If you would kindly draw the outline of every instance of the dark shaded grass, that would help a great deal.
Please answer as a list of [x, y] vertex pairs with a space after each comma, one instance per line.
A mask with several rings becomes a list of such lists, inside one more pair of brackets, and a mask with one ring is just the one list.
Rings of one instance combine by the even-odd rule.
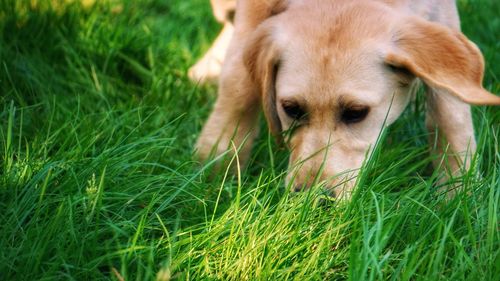
[[[0, 145], [0, 280], [58, 279], [155, 279], [250, 279], [457, 280], [495, 280], [500, 274], [498, 220], [500, 175], [499, 131], [500, 113], [497, 107], [474, 108], [478, 145], [475, 171], [455, 180], [465, 187], [455, 200], [448, 202], [436, 191], [436, 173], [429, 167], [434, 157], [427, 153], [427, 135], [423, 125], [423, 95], [384, 135], [377, 154], [364, 170], [357, 193], [349, 204], [320, 201], [314, 192], [297, 195], [288, 194], [283, 187], [283, 174], [287, 159], [284, 151], [278, 151], [264, 129], [255, 146], [250, 165], [239, 177], [217, 173], [192, 160], [192, 146], [215, 97], [215, 87], [193, 85], [185, 77], [186, 70], [208, 47], [219, 28], [210, 16], [208, 1], [154, 0], [126, 1], [101, 1], [90, 7], [55, 0], [56, 6], [40, 0], [36, 6], [29, 1], [6, 0], [0, 3]], [[465, 33], [481, 47], [487, 61], [486, 88], [498, 94], [498, 58], [500, 25], [496, 1], [460, 1]]]

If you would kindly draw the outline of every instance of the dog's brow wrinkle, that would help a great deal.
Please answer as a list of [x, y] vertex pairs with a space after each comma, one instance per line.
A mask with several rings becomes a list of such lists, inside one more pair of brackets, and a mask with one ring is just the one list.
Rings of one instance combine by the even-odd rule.
[[353, 100], [352, 99], [347, 97], [344, 95], [345, 96], [340, 96], [339, 99], [338, 104], [339, 108], [355, 108], [364, 107], [366, 106], [362, 104], [357, 101]]

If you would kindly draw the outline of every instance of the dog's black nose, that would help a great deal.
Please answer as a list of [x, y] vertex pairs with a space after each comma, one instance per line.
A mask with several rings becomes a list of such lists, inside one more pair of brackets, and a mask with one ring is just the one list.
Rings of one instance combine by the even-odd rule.
[[302, 191], [303, 186], [301, 185], [295, 185], [293, 188], [293, 192], [298, 192]]

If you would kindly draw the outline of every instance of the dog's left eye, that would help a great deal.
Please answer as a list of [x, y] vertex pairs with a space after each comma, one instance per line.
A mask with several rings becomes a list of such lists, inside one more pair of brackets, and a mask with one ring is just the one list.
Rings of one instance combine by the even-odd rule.
[[369, 112], [369, 107], [362, 107], [358, 108], [350, 108], [344, 109], [344, 110], [341, 117], [343, 122], [347, 124], [357, 123], [362, 121], [365, 119]]
[[283, 105], [283, 109], [288, 116], [293, 119], [297, 120], [301, 119], [305, 116], [305, 112], [298, 104], [292, 103], [284, 103]]

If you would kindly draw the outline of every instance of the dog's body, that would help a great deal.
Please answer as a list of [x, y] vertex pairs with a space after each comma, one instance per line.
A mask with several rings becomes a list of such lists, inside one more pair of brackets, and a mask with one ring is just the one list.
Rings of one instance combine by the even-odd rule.
[[[454, 0], [240, 0], [237, 5], [234, 25], [228, 16], [218, 16], [225, 25], [221, 36], [232, 40], [218, 40], [202, 60], [206, 60], [217, 49], [227, 54], [220, 74], [218, 99], [197, 143], [197, 151], [202, 159], [221, 154], [231, 148], [231, 141], [239, 148], [239, 158], [245, 161], [257, 132], [255, 121], [262, 105], [271, 131], [279, 138], [287, 131], [286, 141], [291, 151], [288, 180], [296, 191], [318, 182], [324, 182], [329, 188], [344, 183], [342, 190], [336, 191], [338, 196], [348, 197], [358, 169], [372, 149], [382, 129], [396, 120], [409, 102], [412, 85], [419, 80], [426, 84], [428, 95], [427, 125], [431, 132], [438, 132], [437, 152], [448, 155], [447, 167], [451, 173], [467, 167], [476, 148], [469, 104], [500, 104], [500, 98], [489, 93], [481, 87], [484, 65], [482, 56], [478, 48], [461, 34], [457, 9]], [[195, 80], [203, 77], [203, 68], [196, 75], [190, 74]], [[217, 77], [217, 72], [212, 69], [205, 76]], [[218, 15], [230, 14], [231, 6], [227, 9]], [[211, 3], [216, 6], [219, 2], [224, 0], [215, 0]]]

